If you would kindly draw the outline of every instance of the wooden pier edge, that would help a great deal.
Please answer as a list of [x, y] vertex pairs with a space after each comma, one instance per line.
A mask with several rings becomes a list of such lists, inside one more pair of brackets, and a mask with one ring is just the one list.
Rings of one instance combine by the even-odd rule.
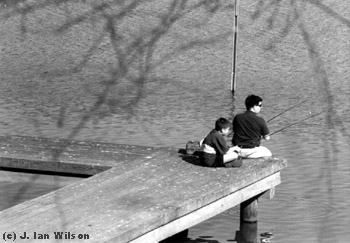
[[[233, 207], [239, 205], [243, 201], [248, 200], [258, 194], [268, 190], [270, 188], [276, 186], [281, 183], [280, 172], [277, 173], [265, 178], [254, 184], [248, 186], [238, 191], [218, 200], [195, 211], [158, 228], [143, 235], [135, 239], [130, 241], [130, 243], [142, 243], [146, 242], [151, 243], [156, 243], [169, 237], [177, 233], [187, 229], [204, 221]], [[115, 242], [111, 240], [110, 242]]]
[[[91, 142], [56, 140], [16, 136], [12, 137], [0, 137], [0, 167], [41, 170], [61, 172], [73, 168], [76, 173], [80, 168], [92, 176], [77, 183], [72, 184], [50, 193], [0, 212], [0, 232], [10, 232], [18, 230], [22, 232], [30, 232], [39, 228], [42, 232], [65, 231], [87, 231], [93, 237], [85, 242], [155, 243], [163, 240], [238, 205], [241, 207], [241, 228], [244, 222], [257, 223], [257, 203], [260, 198], [273, 198], [276, 185], [281, 183], [281, 170], [287, 166], [286, 160], [274, 158], [246, 159], [240, 168], [214, 168], [202, 167], [192, 163], [193, 159], [187, 160], [189, 155], [185, 155], [173, 148], [154, 148]], [[57, 212], [64, 215], [65, 224], [61, 227]], [[61, 156], [51, 155], [59, 149]], [[100, 205], [104, 208], [96, 208], [91, 205]], [[65, 214], [66, 210], [75, 214]], [[105, 209], [109, 216], [105, 218]], [[57, 242], [50, 239], [45, 242]]]

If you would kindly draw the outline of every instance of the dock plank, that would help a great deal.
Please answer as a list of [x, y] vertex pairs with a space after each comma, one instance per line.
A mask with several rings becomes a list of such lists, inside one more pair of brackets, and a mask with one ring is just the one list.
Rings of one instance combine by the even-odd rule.
[[[84, 193], [72, 194], [70, 186], [49, 194], [37, 199], [38, 202], [27, 208], [19, 218], [17, 206], [0, 213], [3, 220], [5, 215], [17, 215], [15, 219], [9, 219], [2, 223], [0, 229], [5, 232], [13, 229], [30, 232], [34, 230], [41, 232], [69, 231], [74, 232], [88, 232], [92, 237], [90, 242], [98, 242], [102, 239], [112, 239], [118, 242], [126, 242], [184, 216], [215, 201], [240, 190], [247, 185], [254, 184], [255, 180], [264, 179], [269, 172], [269, 166], [259, 166], [262, 172], [258, 173], [251, 171], [250, 165], [237, 169], [211, 169], [192, 165], [180, 160], [175, 161], [173, 157], [171, 162], [164, 160], [150, 160], [149, 166], [120, 177], [108, 178], [91, 189], [91, 184], [95, 184], [94, 177], [86, 179], [79, 190]], [[118, 168], [113, 168], [106, 172], [113, 174]], [[175, 176], [171, 169], [178, 169], [182, 168], [176, 171]], [[268, 160], [260, 163], [269, 164]], [[160, 178], [156, 175], [165, 174]], [[266, 191], [269, 187], [260, 189]], [[104, 177], [104, 172], [99, 176]], [[42, 209], [46, 206], [46, 210]]]
[[124, 162], [128, 162], [140, 158], [144, 158], [164, 148], [158, 148], [143, 146], [139, 146], [107, 143], [86, 141], [73, 141], [61, 139], [52, 139], [36, 137], [14, 136], [0, 136], [0, 167], [9, 168], [34, 170], [91, 175], [97, 174], [118, 164]]
[[[130, 163], [120, 163], [115, 170], [108, 170], [92, 177], [78, 182], [64, 188], [52, 192], [41, 197], [36, 198], [30, 201], [15, 206], [18, 213], [14, 215], [11, 211], [5, 210], [1, 212], [4, 218], [11, 220], [16, 225], [20, 220], [32, 217], [38, 213], [51, 209], [59, 204], [66, 204], [72, 201], [81, 200], [82, 204], [87, 203], [86, 199], [95, 198], [99, 195], [97, 189], [102, 187], [105, 194], [108, 188], [104, 188], [104, 184], [112, 185], [114, 190], [118, 189], [112, 183], [115, 181], [121, 181], [120, 188], [123, 183], [127, 183], [129, 177], [133, 174], [139, 174], [147, 164], [147, 160], [152, 158], [148, 159], [142, 159], [130, 161]], [[169, 155], [167, 151], [157, 151], [151, 158], [160, 157], [159, 159], [165, 158]], [[78, 198], [83, 197], [85, 198]]]
[[280, 175], [281, 174], [277, 173], [264, 179], [258, 183], [253, 184], [247, 187], [220, 199], [212, 203], [202, 207], [194, 211], [190, 214], [187, 214], [174, 220], [169, 223], [159, 227], [131, 241], [132, 243], [155, 242], [159, 242], [154, 239], [164, 239], [168, 237], [184, 230], [206, 220], [235, 206], [239, 204], [244, 200], [248, 199], [253, 196], [254, 196], [257, 191], [263, 192], [267, 188], [271, 186], [276, 185], [280, 183]]
[[[31, 237], [25, 242], [38, 242], [32, 237], [34, 232], [46, 234], [51, 238], [44, 241], [55, 242], [55, 232], [69, 232], [76, 235], [85, 234], [90, 237], [83, 242], [131, 242], [135, 243], [146, 242], [157, 242], [178, 232], [194, 225], [280, 184], [280, 172], [286, 165], [286, 161], [274, 158], [245, 160], [240, 168], [211, 168], [198, 166], [187, 162], [183, 156], [174, 149], [164, 148], [155, 149], [137, 148], [133, 149], [139, 156], [128, 160], [114, 161], [113, 166], [103, 172], [42, 196], [15, 206], [0, 212], [0, 232], [27, 232]], [[75, 147], [84, 146], [79, 151], [85, 153], [86, 143], [75, 143]], [[23, 140], [19, 139], [22, 143], [15, 151], [29, 142], [30, 137]], [[103, 144], [104, 148], [109, 151], [107, 144]], [[9, 145], [0, 147], [7, 147], [1, 151], [8, 150]], [[45, 163], [56, 163], [52, 160]], [[91, 159], [90, 165], [95, 166]], [[78, 152], [75, 156], [78, 161]]]

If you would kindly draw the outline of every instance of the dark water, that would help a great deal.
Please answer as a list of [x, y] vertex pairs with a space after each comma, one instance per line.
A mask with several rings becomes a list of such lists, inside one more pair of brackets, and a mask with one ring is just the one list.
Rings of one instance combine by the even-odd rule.
[[54, 190], [61, 188], [70, 184], [81, 180], [82, 178], [73, 177], [69, 176], [55, 175], [49, 175], [37, 174], [25, 172], [2, 170], [0, 170], [0, 211], [15, 205], [48, 193]]

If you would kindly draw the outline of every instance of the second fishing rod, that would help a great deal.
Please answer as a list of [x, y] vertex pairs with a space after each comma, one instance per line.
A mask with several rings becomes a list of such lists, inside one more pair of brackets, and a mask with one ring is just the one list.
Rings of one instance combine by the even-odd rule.
[[[289, 124], [286, 126], [273, 132], [269, 134], [270, 136], [282, 131], [290, 127], [298, 124], [312, 118], [321, 114], [325, 112], [326, 111], [322, 111], [307, 117], [299, 121]], [[290, 110], [300, 106], [306, 102], [307, 102], [307, 100], [303, 100], [303, 101], [285, 110], [273, 117], [268, 120], [267, 119], [267, 123], [271, 121], [285, 113]]]
[[322, 111], [320, 112], [319, 112], [310, 116], [307, 117], [299, 121], [289, 124], [286, 126], [273, 132], [269, 134], [270, 136], [277, 133], [282, 131], [290, 127], [298, 124], [312, 118], [321, 114], [327, 111]]

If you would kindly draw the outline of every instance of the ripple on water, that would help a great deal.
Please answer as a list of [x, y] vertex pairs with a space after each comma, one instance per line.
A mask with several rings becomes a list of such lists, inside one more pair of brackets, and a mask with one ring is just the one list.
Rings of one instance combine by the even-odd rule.
[[[270, 200], [265, 200], [267, 199], [260, 200], [259, 205], [258, 214], [259, 212], [259, 221], [261, 221], [275, 224], [284, 222], [288, 223], [305, 222], [319, 221], [337, 213], [337, 211], [335, 207], [329, 204], [314, 200], [305, 198], [298, 197], [284, 193], [279, 193], [279, 196]], [[225, 212], [234, 216], [233, 217], [238, 219], [240, 217], [239, 212], [239, 207], [235, 207]]]

